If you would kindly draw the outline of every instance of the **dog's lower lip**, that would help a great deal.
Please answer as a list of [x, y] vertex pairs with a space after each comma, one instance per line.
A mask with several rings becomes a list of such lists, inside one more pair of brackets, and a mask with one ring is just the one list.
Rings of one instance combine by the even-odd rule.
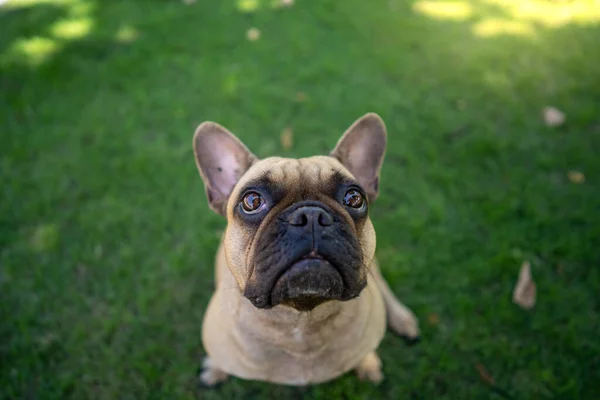
[[[309, 310], [324, 301], [343, 298], [344, 288], [344, 279], [338, 270], [326, 260], [321, 257], [316, 257], [313, 255], [308, 255], [297, 260], [278, 277], [270, 291], [269, 303], [271, 307], [280, 304], [287, 304], [286, 301], [296, 304], [295, 308], [299, 307], [304, 311]], [[309, 307], [302, 301], [317, 301], [314, 305], [304, 310], [303, 307]]]

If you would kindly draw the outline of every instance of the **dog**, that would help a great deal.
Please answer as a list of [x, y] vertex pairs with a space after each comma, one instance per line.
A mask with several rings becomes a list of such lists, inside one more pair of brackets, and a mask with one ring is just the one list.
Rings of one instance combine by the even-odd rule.
[[413, 313], [396, 298], [381, 274], [375, 258], [376, 234], [368, 212], [378, 195], [380, 171], [384, 157], [387, 139], [386, 126], [377, 114], [369, 113], [357, 120], [342, 136], [330, 154], [297, 159], [274, 157], [259, 160], [237, 137], [216, 122], [203, 122], [195, 131], [193, 142], [196, 163], [203, 181], [210, 208], [228, 220], [216, 257], [216, 287], [203, 319], [202, 342], [207, 354], [200, 377], [201, 384], [213, 386], [225, 380], [229, 375], [244, 379], [299, 386], [326, 382], [352, 370], [363, 380], [379, 383], [383, 378], [381, 361], [376, 352], [388, 324], [397, 333], [415, 341], [419, 335], [418, 323]]

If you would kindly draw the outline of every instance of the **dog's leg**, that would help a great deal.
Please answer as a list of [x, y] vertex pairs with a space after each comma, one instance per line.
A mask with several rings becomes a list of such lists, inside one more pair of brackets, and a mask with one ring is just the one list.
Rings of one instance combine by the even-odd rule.
[[211, 387], [216, 385], [227, 379], [228, 375], [223, 371], [215, 367], [209, 357], [206, 357], [203, 362], [203, 369], [199, 377], [201, 384], [208, 387]]
[[360, 380], [367, 381], [377, 384], [381, 382], [384, 377], [381, 369], [382, 365], [381, 361], [379, 357], [374, 350], [363, 358], [355, 369], [356, 372]]
[[417, 340], [419, 336], [419, 332], [418, 321], [412, 311], [400, 302], [389, 287], [380, 271], [375, 260], [371, 265], [370, 269], [384, 300], [388, 323], [392, 330], [410, 340]]

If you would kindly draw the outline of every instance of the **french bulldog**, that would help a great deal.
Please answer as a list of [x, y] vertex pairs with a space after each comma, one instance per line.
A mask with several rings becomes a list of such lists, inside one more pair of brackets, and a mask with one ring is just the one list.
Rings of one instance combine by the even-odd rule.
[[288, 385], [309, 385], [331, 380], [353, 369], [359, 378], [376, 383], [383, 379], [381, 361], [376, 352], [385, 332], [386, 322], [397, 333], [411, 339], [419, 338], [418, 322], [413, 313], [396, 298], [381, 274], [375, 257], [376, 235], [368, 211], [378, 195], [379, 179], [387, 138], [385, 125], [378, 115], [369, 112], [345, 131], [330, 155], [296, 159], [272, 157], [259, 160], [236, 136], [215, 122], [203, 122], [195, 132], [193, 142], [196, 163], [204, 184], [210, 208], [228, 220], [216, 258], [216, 287], [203, 319], [202, 341], [207, 354], [200, 377], [201, 384], [213, 386], [231, 376]]

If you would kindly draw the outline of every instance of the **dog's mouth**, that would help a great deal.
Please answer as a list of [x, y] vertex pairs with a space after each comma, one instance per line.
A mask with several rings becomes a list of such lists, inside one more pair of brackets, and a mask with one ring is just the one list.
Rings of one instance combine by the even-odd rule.
[[344, 282], [339, 270], [321, 255], [314, 251], [311, 252], [290, 265], [281, 275], [277, 280], [271, 292], [270, 299], [273, 306], [280, 304], [288, 305], [300, 311], [307, 311], [311, 310], [321, 303], [331, 300], [342, 300], [344, 292]]
[[313, 259], [326, 261], [325, 258], [314, 250], [302, 257], [301, 258], [300, 260]]

